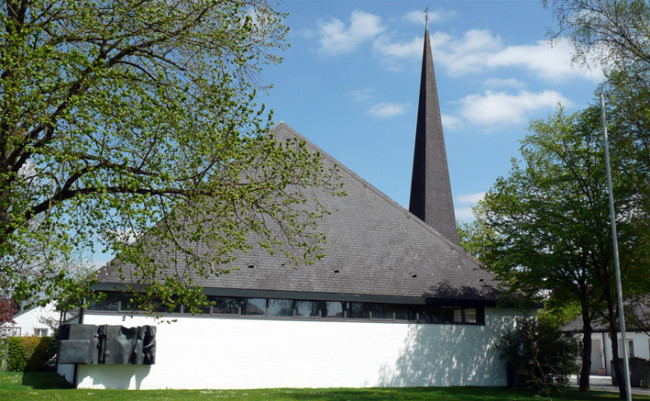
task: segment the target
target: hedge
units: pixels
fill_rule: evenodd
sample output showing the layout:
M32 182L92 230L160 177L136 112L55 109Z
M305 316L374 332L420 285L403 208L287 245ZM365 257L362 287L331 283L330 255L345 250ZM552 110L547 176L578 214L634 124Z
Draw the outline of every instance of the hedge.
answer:
M8 342L8 364L7 369L10 371L30 371L43 370L47 369L46 363L56 354L56 340L52 337L45 337L27 336L25 337L9 337Z

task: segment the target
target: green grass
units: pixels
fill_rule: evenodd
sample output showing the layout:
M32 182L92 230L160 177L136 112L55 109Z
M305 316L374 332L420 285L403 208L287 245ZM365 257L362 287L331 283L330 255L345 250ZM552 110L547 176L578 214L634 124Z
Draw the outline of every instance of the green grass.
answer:
M459 400L508 401L538 401L550 398L544 395L502 388L462 387L432 388L382 388L360 389L337 388L329 389L285 389L239 390L101 390L73 389L55 373L29 373L4 372L0 374L0 400L14 401L27 400L127 400L131 401L152 400L242 400L250 401L265 400L301 401L306 400L329 401L402 400L428 400L455 401ZM550 394L552 400L570 400L581 401L618 399L618 395L613 393L591 392L586 394L580 393L572 388ZM646 400L650 401L650 397L640 397L634 396L634 400Z

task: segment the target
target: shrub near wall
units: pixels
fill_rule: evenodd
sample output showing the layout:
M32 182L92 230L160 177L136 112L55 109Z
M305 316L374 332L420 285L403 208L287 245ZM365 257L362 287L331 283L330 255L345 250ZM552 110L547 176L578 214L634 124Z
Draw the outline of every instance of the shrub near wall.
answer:
M52 337L43 337L27 336L25 337L10 337L8 347L8 371L28 371L43 370L47 368L46 363L50 359L56 354L56 340Z
M544 390L554 387L562 387L568 385L568 376L578 370L576 360L579 353L579 346L573 338L564 334L556 327L543 321L537 321L532 318L518 320L515 329L506 331L497 347L501 352L501 359L505 361L509 376L507 385L522 388L539 389Z

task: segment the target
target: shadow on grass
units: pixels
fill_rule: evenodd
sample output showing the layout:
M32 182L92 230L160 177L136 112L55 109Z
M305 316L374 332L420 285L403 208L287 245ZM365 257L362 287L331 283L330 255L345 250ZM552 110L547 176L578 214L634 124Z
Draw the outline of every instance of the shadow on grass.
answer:
M44 372L24 372L22 378L22 383L24 386L28 386L34 389L69 389L74 387L62 377L55 372L49 371Z

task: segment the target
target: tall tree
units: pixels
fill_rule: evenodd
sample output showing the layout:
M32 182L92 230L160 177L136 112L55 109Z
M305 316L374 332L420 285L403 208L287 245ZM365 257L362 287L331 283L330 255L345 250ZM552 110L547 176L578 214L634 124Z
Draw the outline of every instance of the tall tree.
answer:
M605 314L615 303L615 294L612 290L613 274L611 233L609 225L609 214L599 108L592 107L568 116L562 109L545 121L535 121L530 124L532 132L522 141L521 162L515 160L509 177L499 178L476 209L478 230L474 237L481 244L480 259L484 264L510 285L513 292L528 299L538 299L550 296L551 303L573 302L580 306L584 336L582 352L583 362L581 373L580 389L586 391L589 387L592 321L600 317L617 318ZM633 216L638 207L639 198L634 177L628 176L634 161L627 157L625 149L617 149L612 155L614 171L625 172L614 176L614 193L616 197L619 237L624 272L629 275L635 269L635 252L641 239Z
M254 231L258 243L272 251L283 251L290 260L318 258L322 237L313 227L322 209L317 205L295 207L306 202L305 194L292 188L331 185L331 172L323 169L319 157L299 142L275 141L268 133L271 115L255 102L259 72L263 65L280 61L275 51L283 49L287 28L282 24L283 16L264 0L10 0L0 3L0 289L20 299L38 295L46 299L69 281L59 262L79 248L94 250L100 246L139 266L141 282L173 288L175 302L189 301L198 293L192 282L196 275L220 274L221 265L230 260L233 250L251 247L246 234ZM182 254L191 269L172 277L159 278L138 240L146 234L167 251ZM182 246L189 241L197 246L191 249ZM270 230L269 224L279 225L281 230Z
M603 67L608 71L614 70L625 71L629 75L647 75L650 71L650 4L645 0L542 0L543 5L552 7L558 27L552 34L554 38L568 36L574 44L576 49L574 61L581 63L592 64L596 62L595 67Z
M541 0L545 5L550 6L553 10L558 27L552 34L553 38L568 36L575 46L574 61L605 69L607 79L602 88L608 93L608 100L613 116L614 123L618 128L616 134L610 137L614 147L625 146L636 163L634 167L643 172L635 177L641 184L637 196L642 199L636 212L636 219L650 219L650 129L650 105L649 101L650 83L650 3L646 0ZM638 284L647 289L649 285L647 281L633 281L631 285ZM646 256L650 252L648 241L643 244ZM647 300L647 295L636 299Z

